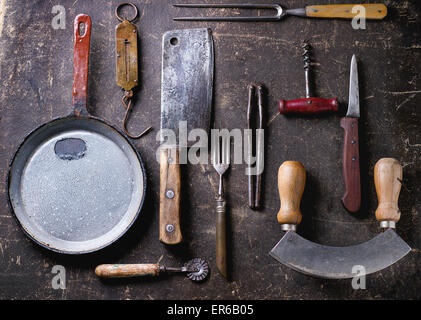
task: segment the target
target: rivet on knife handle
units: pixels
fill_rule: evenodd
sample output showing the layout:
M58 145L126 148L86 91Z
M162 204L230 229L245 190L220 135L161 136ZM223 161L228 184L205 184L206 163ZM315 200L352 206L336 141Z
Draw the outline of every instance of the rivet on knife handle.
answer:
M116 48L116 79L117 85L121 87L124 91L122 102L126 110L123 122L123 129L127 136L133 139L137 139L141 137L153 128L149 127L138 135L134 135L128 132L127 124L132 107L134 94L132 89L138 86L138 55L137 36L138 32L136 26L130 22L134 21L138 15L137 7L131 3L122 3L116 8L115 15L122 22L116 26L115 34ZM134 10L134 16L129 20L122 18L119 14L119 9L126 5L130 5Z

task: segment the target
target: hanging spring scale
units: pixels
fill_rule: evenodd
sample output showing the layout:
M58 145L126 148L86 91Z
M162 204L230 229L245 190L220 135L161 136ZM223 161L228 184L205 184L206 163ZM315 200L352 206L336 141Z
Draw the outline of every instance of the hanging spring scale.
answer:
M138 135L134 135L128 132L127 126L129 117L133 104L134 95L133 90L139 84L138 75L138 43L137 36L138 32L136 26L132 23L138 16L138 9L133 3L122 3L115 9L115 14L118 20L122 22L116 26L115 34L116 48L116 79L117 85L125 91L121 101L125 108L126 109L123 122L123 129L126 135L133 139L138 139L150 131L153 127L149 127ZM134 16L130 19L124 19L120 16L119 11L123 6L131 6L134 10Z

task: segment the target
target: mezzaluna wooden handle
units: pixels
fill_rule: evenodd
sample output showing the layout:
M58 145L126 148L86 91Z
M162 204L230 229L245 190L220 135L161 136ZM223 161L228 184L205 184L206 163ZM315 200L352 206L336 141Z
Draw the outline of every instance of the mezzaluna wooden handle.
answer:
M96 267L95 273L98 277L107 278L120 278L125 277L148 276L159 276L160 268L158 264L104 264Z
M362 18L369 19L373 19L380 20L386 17L387 13L387 7L383 4L377 3L379 4L355 4L333 5L318 5L308 6L305 8L306 16L310 17L319 18L336 18L351 19L358 15ZM363 11L364 11L365 9L365 15Z
M281 205L280 209L277 215L278 222L281 224L285 224L298 225L302 219L302 215L300 209L300 204L303 192L304 192L306 177L306 171L304 167L300 162L294 161L285 161L280 167L278 171L278 186Z
M360 209L361 201L361 192L360 171L359 148L358 122L358 118L346 117L341 119L341 126L344 130L343 156L342 161L344 185L344 194L341 200L346 209L351 212L356 212Z
M89 60L90 44L91 28L92 24L91 19L88 15L80 14L76 16L74 23L74 29L73 38L74 42L73 75L73 83L72 102L74 113L76 116L88 114L87 109L87 94L88 78Z
M398 207L398 199L401 188L402 174L402 167L396 159L390 158L381 158L376 164L374 170L374 179L376 191L378 199L378 206L375 213L377 221L389 221L398 222L400 218L400 211Z
M179 148L171 148L169 149L161 149L160 158L160 203L159 240L166 244L178 244L183 240L180 226L180 217L181 183L179 157Z

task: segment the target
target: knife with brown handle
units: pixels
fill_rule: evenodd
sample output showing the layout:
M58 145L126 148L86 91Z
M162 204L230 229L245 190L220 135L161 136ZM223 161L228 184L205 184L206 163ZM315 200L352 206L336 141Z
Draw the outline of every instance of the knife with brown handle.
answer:
M351 212L356 212L360 209L361 203L361 193L359 153L358 119L360 116L359 93L357 62L356 57L354 54L351 61L349 100L347 115L341 119L341 127L344 129L343 162L344 194L342 198L342 203L347 210Z

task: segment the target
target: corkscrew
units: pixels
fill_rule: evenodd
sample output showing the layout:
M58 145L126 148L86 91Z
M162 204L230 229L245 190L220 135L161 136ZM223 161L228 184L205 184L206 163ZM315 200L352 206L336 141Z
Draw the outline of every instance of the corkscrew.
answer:
M310 56L311 50L311 46L305 41L302 46L304 51L302 55L304 64L305 75L306 97L301 99L286 101L280 99L278 109L281 114L288 114L292 113L297 114L315 114L325 112L334 111L338 111L338 103L337 98L333 98L329 99L323 98L312 97L312 93L310 83L311 60Z

